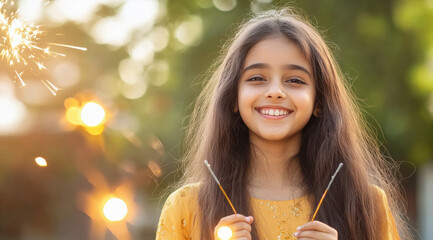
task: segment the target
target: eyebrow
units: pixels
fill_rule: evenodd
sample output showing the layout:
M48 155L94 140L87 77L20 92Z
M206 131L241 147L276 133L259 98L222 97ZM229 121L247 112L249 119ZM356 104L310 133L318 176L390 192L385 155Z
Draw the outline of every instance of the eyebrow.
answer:
M298 70L302 71L306 73L311 77L311 75L309 71L306 68L299 65L293 64L287 64L283 66L284 69L291 70ZM270 65L263 63L257 63L250 65L245 68L242 72L243 73L247 71L247 70L254 69L261 69L270 68Z

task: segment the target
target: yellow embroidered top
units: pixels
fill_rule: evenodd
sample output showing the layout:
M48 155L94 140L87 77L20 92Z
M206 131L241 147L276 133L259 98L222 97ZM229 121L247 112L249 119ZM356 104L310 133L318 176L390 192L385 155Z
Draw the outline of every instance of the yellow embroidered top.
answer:
M260 240L276 240L285 239L283 240L297 239L293 234L298 226L300 226L308 222L314 210L311 206L309 196L305 196L297 199L282 201L263 200L252 198L252 205L254 213L254 217ZM183 187L172 193L168 198L162 210L156 235L156 240L187 240L191 239L196 240L200 239L199 219L197 217L198 204L197 197L199 185L193 184ZM395 224L394 219L389 209L385 193L382 189L377 188L381 196L383 205L386 212L383 216L387 218L385 229L386 236L379 238L381 240L393 240L400 239Z

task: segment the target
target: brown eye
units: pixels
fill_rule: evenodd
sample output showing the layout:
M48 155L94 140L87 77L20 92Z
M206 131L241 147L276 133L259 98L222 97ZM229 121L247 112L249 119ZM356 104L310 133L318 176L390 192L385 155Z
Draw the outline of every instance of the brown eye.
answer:
M253 76L255 77L252 77L246 80L249 81L264 81L265 79L261 77L257 76Z
M298 78L292 78L286 81L286 82L290 83L303 84L307 84L305 82Z

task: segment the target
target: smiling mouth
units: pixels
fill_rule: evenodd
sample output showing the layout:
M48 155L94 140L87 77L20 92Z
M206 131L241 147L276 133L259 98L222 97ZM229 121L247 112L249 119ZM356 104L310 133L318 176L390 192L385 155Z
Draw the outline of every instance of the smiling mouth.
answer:
M257 111L263 115L268 116L275 116L277 117L282 116L286 116L293 112L294 111L286 109L270 108L256 108L256 112Z

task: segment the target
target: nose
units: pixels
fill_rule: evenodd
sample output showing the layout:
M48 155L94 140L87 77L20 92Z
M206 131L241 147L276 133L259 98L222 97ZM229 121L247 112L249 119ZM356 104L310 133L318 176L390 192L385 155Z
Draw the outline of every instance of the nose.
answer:
M284 91L282 84L278 81L274 81L274 82L270 84L265 96L270 99L282 99L286 98L286 94Z

